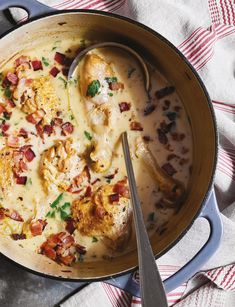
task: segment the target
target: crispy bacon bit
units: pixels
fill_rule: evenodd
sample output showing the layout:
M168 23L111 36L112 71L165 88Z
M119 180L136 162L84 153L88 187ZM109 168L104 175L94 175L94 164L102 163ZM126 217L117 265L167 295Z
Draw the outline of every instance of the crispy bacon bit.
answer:
M24 138L28 138L28 132L23 128L21 128L18 133L18 136L20 136Z
M29 58L26 56L20 56L20 57L16 59L14 65L15 63L15 67L17 67L25 63L28 63L29 62Z
M61 129L62 129L61 134L65 136L67 136L73 133L74 129L74 126L69 122L65 122L67 123L62 124Z
M124 89L124 84L120 82L110 82L109 85L109 89L113 91L119 90L120 89Z
M45 133L49 136L53 133L53 126L51 125L45 125L43 128Z
M131 122L130 125L130 129L134 131L143 131L143 127L142 127L141 123L134 121L135 122Z
M0 129L1 128L3 133L5 133L10 127L10 125L5 123L3 123L0 125Z
M62 74L67 77L68 76L69 68L65 67L63 67L62 70Z
M16 221L23 222L24 222L24 220L19 213L15 210L13 210L5 209L5 215L11 219Z
M54 58L54 60L58 63L62 65L64 65L66 60L66 56L64 54L57 52L56 51Z
M165 111L169 109L171 103L172 102L168 100L164 100L164 106L162 107L163 111Z
M7 105L9 105L9 107L14 108L16 105L12 100L8 99L6 101ZM1 113L1 112L0 111L0 113Z
M149 104L145 107L144 112L145 117L146 116L152 113L156 108L156 106L152 104Z
M27 164L22 160L20 160L19 163L19 171L20 173L24 172L28 170ZM18 179L20 182L24 180L22 179ZM17 179L17 176L16 177Z
M39 60L33 60L32 62L31 60L32 66L34 71L42 70L43 69L42 64L43 63Z
M11 84L11 82L5 77L3 81L2 82L2 87L5 88L10 86Z
M33 80L32 78L27 78L29 79L25 79L25 84L26 86L30 86L32 84ZM21 78L21 80L22 80L22 79Z
M38 122L35 127L36 127L37 133L43 140L44 138L43 136L44 130L43 126L40 120L39 124Z
M16 74L9 72L8 72L6 76L6 78L9 82L9 83L13 85L17 85L18 81L18 78Z
M35 125L39 123L41 121L45 114L44 110L40 109L41 110L37 110L37 111L26 116L26 120L31 123Z
M118 202L119 200L119 195L120 194L117 193L109 195L109 203L111 203L111 204L115 202Z
M92 193L92 191L91 186L87 186L86 191L84 195L86 197L91 197Z
M125 179L120 181L119 181L114 185L113 190L114 193L118 193L121 196L126 198L130 198L129 187L128 189L127 183L127 179Z
M12 239L15 240L21 240L26 239L26 235L22 233L23 234L11 234Z
M7 145L10 147L15 148L20 147L20 138L10 135L7 139Z
M10 112L4 111L3 113L3 117L7 120L9 120L11 118L12 112Z
M75 244L77 245L75 247L77 252L82 255L86 254L86 248L83 246L79 244Z
M75 231L76 227L75 222L73 218L67 218L65 221L66 225L65 228L67 232L71 234Z
M159 128L157 130L158 135L158 139L160 143L164 145L168 143L168 139L165 133Z
M129 111L131 107L131 104L126 102L122 102L120 103L119 104L119 108L121 113L127 111Z
M42 232L46 226L47 224L47 222L45 220L39 219L35 221L32 221L30 225L30 230L33 236L37 236L42 234Z
M42 244L40 248L40 252L50 258L60 263L66 264L67 265L71 265L71 264L75 259L74 252L73 252L69 249L74 245L75 241L73 237L74 236L72 236L66 232L61 232L59 233L50 235L47 240L47 241Z
M4 106L0 104L0 114L6 111L5 107Z
M60 118L54 118L51 123L52 126L61 126L61 125L63 122L64 121Z
M55 67L51 68L52 69L48 72L54 77L56 77L60 71L57 67Z
M5 217L4 209L2 208L0 208L0 221L4 219Z
M16 183L20 185L25 185L27 181L27 176L17 176L16 179Z
M157 91L156 92L155 94L158 99L165 98L163 97L167 96L171 94L175 91L175 87L171 86L167 86L167 87L161 89Z
M28 148L24 153L25 157L28 162L31 162L35 157L36 156L34 152L31 148Z
M185 138L185 134L184 133L180 133L174 132L175 133L171 133L172 137L173 140L176 141L181 141Z
M173 166L168 162L169 163L165 163L162 167L162 168L169 176L173 176L176 172L177 174L177 172Z

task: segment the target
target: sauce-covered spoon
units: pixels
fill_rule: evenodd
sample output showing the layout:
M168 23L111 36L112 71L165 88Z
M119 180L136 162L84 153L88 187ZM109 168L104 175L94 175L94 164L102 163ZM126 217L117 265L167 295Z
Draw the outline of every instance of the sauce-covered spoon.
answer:
M137 241L138 259L139 267L140 285L142 300L142 306L147 307L157 307L155 306L163 307L168 306L165 292L164 288L156 263L148 236L145 226L140 202L137 191L136 183L131 159L130 154L128 141L126 131L122 135L122 143L129 184L132 204L134 215L134 219L136 234Z

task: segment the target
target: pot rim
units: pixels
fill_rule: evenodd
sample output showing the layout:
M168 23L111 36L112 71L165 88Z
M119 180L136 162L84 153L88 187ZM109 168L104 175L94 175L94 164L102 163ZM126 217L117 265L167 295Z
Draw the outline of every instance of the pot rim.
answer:
M141 23L130 18L119 15L114 13L95 10L85 9L74 9L70 10L60 10L53 12L46 13L29 19L21 24L17 25L0 35L0 40L4 37L18 29L35 21L56 15L70 14L73 13L96 15L111 17L115 19L119 19L133 24L149 32L169 46L173 51L177 53L190 69L196 78L206 98L210 112L213 124L215 140L214 157L214 163L211 177L208 183L208 188L201 202L201 204L191 221L188 225L175 240L168 245L165 249L156 255L154 255L155 259L159 258L166 253L181 240L184 236L189 230L196 219L200 214L206 203L210 195L214 183L216 167L218 158L218 134L217 123L215 114L209 94L201 78L198 73L192 65L188 60L170 41L160 34L154 30L147 26ZM82 282L87 283L92 282L103 281L118 277L130 273L134 272L139 267L137 266L133 267L118 273L104 277L86 278L74 278L57 276L48 274L37 271L23 265L8 257L0 252L0 256L4 258L18 267L39 276L56 280L72 282ZM0 43L0 49L1 47L1 41Z

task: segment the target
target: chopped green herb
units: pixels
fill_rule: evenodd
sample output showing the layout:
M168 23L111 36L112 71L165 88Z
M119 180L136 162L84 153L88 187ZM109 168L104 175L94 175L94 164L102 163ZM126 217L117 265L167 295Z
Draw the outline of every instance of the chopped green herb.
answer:
M99 80L93 80L88 86L88 87L87 91L86 96L93 97L99 92L99 89L101 85L100 84Z
M57 78L59 79L57 80L61 80L64 84L64 87L67 88L67 81L63 78L61 76Z
M54 45L51 50L53 51L54 50L58 48L58 46L61 42L61 40L58 40L54 42Z
M85 136L89 141L92 140L92 136L89 132L85 131L84 130L84 134Z
M49 60L47 58L43 57L42 56L42 61L45 66L49 66Z
M152 212L148 215L147 221L150 221L148 222L154 221L154 218L155 214L156 213Z
M32 179L30 178L27 179L27 184L32 185Z
M5 120L10 120L10 116L12 115L6 112L5 113L4 111L3 116Z
M60 216L62 220L64 220L68 218L68 216L69 218L71 214L69 211L69 213L61 209L60 212Z
M106 77L105 79L108 84L115 82L117 82L117 77Z
M97 238L93 236L92 239L92 243L94 243L98 241L98 239Z
M68 84L70 85L74 85L72 84L76 85L78 82L78 80L73 78L72 78L68 80Z
M107 183L111 183L111 179L107 179L106 181Z
M23 248L23 245L22 244L18 244L19 247Z
M6 87L4 91L4 95L8 98L10 99L12 97L12 93L9 87Z
M0 137L3 137L3 135L4 134L0 133Z
M177 113L176 112L172 112L170 111L166 113L166 115L170 121L175 121L176 117L177 117Z
M63 209L70 208L71 204L69 202L65 202L61 207Z
M128 70L128 78L131 78L132 75L136 69L135 68L131 68L129 69Z
M112 94L111 92L107 94L111 97L113 96L113 93Z
M62 199L63 198L63 194L62 192L50 206L52 208L58 207L57 206Z
M86 42L85 39L81 39L80 42L81 47L85 47L86 46Z
M69 116L70 120L74 120L74 116L72 115Z
M46 217L51 218L55 218L55 210L51 210L53 211L49 211L46 215Z
M20 123L17 122L13 124L15 125L13 126L16 126Z
M3 197L0 197L0 201L3 201Z

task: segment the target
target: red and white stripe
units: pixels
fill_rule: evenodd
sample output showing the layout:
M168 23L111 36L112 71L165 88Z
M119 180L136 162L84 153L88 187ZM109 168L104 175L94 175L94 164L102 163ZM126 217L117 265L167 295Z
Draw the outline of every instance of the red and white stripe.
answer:
M115 307L129 307L131 303L131 295L124 291L111 285L102 282L101 284L106 294L109 299L110 303Z
M220 17L219 10L217 5L217 1L215 0L208 0L209 10L211 15L211 19L213 24L219 24L220 22Z
M212 23L217 24L231 25L235 25L235 4L234 0L208 0L209 9L211 16Z
M233 148L226 148L224 149L220 147L219 150L218 162L217 166L218 170L225 174L227 176L234 181L235 181L235 149Z
M229 266L221 267L217 268L206 272L202 274L205 276L209 279L220 288L224 290L231 290L229 291L235 290L235 265L227 265Z
M235 114L235 104L229 104L222 102L217 101L213 101L212 100L213 106L216 110L223 111L225 113L231 114Z

